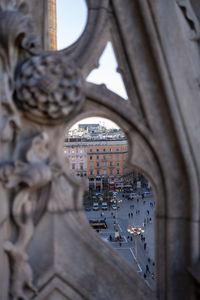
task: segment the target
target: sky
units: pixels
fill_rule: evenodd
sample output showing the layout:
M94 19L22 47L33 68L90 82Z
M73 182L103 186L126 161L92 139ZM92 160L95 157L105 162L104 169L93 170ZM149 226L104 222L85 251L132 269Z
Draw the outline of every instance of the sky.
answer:
M57 0L57 44L58 50L62 49L67 47L76 41L82 33L86 25L87 19L87 8L86 4L84 0ZM109 89L118 94L125 99L127 99L126 91L120 74L116 71L117 67L117 63L111 42L108 42L101 57L100 56L99 65L100 65L98 69L94 69L89 75L86 80L92 82L96 84L100 84L104 83ZM85 120L78 123L98 123L101 121L103 121L102 118L94 118L86 118ZM118 126L114 123L105 119L104 120L105 126L109 128L117 128Z

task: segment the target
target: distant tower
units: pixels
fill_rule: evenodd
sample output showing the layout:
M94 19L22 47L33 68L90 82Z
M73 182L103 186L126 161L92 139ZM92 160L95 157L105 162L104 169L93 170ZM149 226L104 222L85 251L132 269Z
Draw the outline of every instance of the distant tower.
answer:
M57 50L57 26L56 9L56 0L48 0L48 24L49 42L49 49L52 50Z

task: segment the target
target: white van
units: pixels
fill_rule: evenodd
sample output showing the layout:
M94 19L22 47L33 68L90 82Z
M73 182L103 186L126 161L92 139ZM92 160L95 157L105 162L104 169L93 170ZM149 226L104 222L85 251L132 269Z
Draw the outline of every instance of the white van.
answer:
M99 207L98 203L93 203L93 210L95 211L99 209Z
M102 210L107 210L108 207L107 202L103 202L102 205Z

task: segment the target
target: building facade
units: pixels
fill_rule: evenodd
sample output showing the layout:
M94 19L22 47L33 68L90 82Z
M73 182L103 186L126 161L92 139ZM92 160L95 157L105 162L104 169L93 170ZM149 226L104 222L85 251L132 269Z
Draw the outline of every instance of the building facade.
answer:
M74 171L76 175L82 177L86 177L87 175L87 145L84 144L80 142L68 142L70 143L66 143L64 147L64 153L70 168L70 169Z
M118 141L114 140L108 141L97 141L88 143L87 160L87 166L89 183L89 187L92 191L93 189L98 190L114 189L116 184L121 182L121 176L123 175L126 162L126 155L128 151L128 147L127 140Z
M68 139L68 142L65 142L64 149L64 153L66 158L69 162L71 170L73 170L77 176L85 177L87 175L89 182L89 190L99 190L115 189L116 187L121 188L122 186L122 180L121 178L124 172L126 165L126 161L128 150L128 145L126 139L122 140L95 140L83 141L80 139L76 139L76 141Z

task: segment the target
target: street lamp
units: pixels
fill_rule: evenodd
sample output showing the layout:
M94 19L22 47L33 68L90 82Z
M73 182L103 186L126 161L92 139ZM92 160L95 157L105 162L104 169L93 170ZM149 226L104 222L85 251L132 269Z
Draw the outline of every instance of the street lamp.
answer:
M115 223L116 221L115 228L115 240L119 238L119 233L118 218L118 204L122 202L123 201L116 198L117 199L113 202L116 203L116 209L115 220L116 220Z
M137 237L141 235L141 233L145 232L144 231L144 227L141 226L129 225L127 230L130 234L134 235L135 239L135 249L136 265L136 272L138 269L138 254L137 241Z

